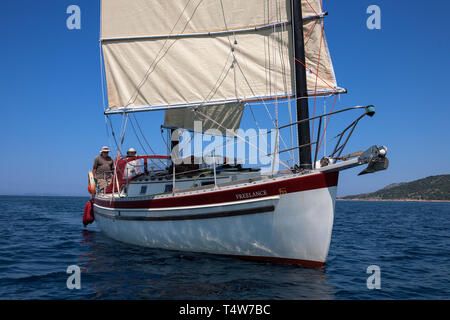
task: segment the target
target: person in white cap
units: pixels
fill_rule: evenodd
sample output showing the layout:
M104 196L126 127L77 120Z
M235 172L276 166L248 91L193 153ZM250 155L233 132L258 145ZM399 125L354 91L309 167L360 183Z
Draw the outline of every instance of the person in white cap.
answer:
M125 177L130 178L141 173L140 165L139 160L135 159L133 160L129 160L125 168ZM133 148L129 148L127 152L127 158L130 159L136 157L136 150Z
M136 155L136 150L133 148L129 148L127 152L127 157L135 157Z
M106 145L100 151L100 155L95 157L94 162L93 169L93 173L97 180L98 188L99 191L104 190L106 186L108 186L112 181L112 176L114 169L114 162L112 158L108 155L110 150Z

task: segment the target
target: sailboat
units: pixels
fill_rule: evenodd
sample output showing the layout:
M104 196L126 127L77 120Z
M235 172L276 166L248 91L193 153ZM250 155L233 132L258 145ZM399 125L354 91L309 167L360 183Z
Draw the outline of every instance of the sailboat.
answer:
M324 22L327 15L320 0L103 0L101 4L101 60L104 67L108 102L103 112L108 122L115 115L129 122L142 112L165 112L163 128L167 134L169 152L165 155L149 154L116 158L112 181L104 190L96 190L91 174L92 203L96 224L108 236L119 241L140 246L220 255L254 260L295 264L306 267L324 268L329 250L334 217L339 171L363 165L367 166L360 174L376 172L388 168L387 147L374 145L365 150L344 154L344 149L360 120L375 115L374 106L354 106L310 116L309 105L319 98L337 97L348 90L338 87L324 31ZM290 122L282 124L275 114L272 119L273 129L262 133L267 141L269 133L275 138L270 151L262 154L272 160L272 167L264 172L257 168L243 165L234 159L211 151L207 154L180 154L181 138L176 134L180 129L194 134L206 134L210 129L234 142L240 141L262 151L238 133L245 110L260 114L275 108L275 113L289 107ZM336 145L328 155L318 156L330 117L344 112L357 113L357 117L335 137ZM292 145L284 147L283 130L294 136ZM118 153L122 154L124 132L115 138ZM292 161L283 161L283 155L292 154ZM131 165L135 169L131 175L127 168ZM212 161L200 162L208 157Z

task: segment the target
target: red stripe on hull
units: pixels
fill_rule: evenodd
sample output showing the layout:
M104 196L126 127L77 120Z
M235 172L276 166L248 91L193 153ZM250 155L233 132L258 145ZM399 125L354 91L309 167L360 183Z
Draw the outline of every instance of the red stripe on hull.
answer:
M255 199L287 193L291 193L311 190L329 187L337 186L339 173L337 172L319 173L312 175L297 177L279 181L270 182L238 188L208 192L184 196L179 196L157 199L138 200L130 201L122 201L95 199L95 204L104 207L122 209L142 209L161 208L178 207L202 205L215 204L226 202L233 202L243 200Z
M241 259L245 260L261 262L266 262L279 263L297 265L302 267L318 269L323 269L325 266L325 262L312 261L308 260L295 259L285 258L272 257L258 256L253 256L231 255L223 255L224 254L220 255L222 256Z

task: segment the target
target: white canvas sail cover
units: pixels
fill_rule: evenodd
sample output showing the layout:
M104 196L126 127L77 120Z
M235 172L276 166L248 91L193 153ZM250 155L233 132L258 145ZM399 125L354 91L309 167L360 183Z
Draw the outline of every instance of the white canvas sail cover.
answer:
M192 131L205 132L211 129L216 130L214 133L219 131L221 135L226 135L226 129L233 130L233 131L239 129L240 124L244 110L244 105L239 103L231 103L233 104L228 104L198 107L196 112L191 108L166 110L165 115L164 126L172 128L184 128ZM198 121L196 126L195 121Z
M290 0L132 0L102 0L101 36L107 82L109 110L147 110L204 104L220 106L212 115L234 114L231 112L224 112L225 108L242 109L242 105L246 100L289 96L294 94L294 61ZM307 87L310 92L332 91L337 86L322 26L320 0L302 0L304 22L305 50L308 82ZM181 123L187 127L190 120L179 121L187 111L182 109L173 109L166 117L165 126L177 127ZM240 117L232 117L239 123L222 121L225 127L239 127ZM235 104L223 104L227 102L235 102Z

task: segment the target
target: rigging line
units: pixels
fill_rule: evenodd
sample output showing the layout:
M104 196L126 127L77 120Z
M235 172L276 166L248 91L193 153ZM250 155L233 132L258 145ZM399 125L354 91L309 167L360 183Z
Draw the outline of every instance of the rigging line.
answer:
M117 149L118 150L120 151L120 148L118 142L117 142L113 126L112 127L112 122L110 118L109 117L108 115L107 118L109 122L111 128L111 132Z
M244 79L249 87L249 88L254 96L255 96L255 94L252 87L251 86L247 78L243 72L243 71L241 68L240 64L236 59L236 62L242 75L243 75ZM273 118L268 110L268 109L267 105L265 101L261 99L270 118L275 128L276 126L274 122ZM287 148L287 146L281 134L280 137L285 147Z
M111 137L109 132L108 123L107 117L108 116L104 115L105 127L108 140L109 147L110 145L111 147Z
M289 120L291 124L293 121L292 112L291 99L288 99L288 108ZM294 139L293 130L293 126L290 126L290 132L291 144L291 148L295 147L294 146ZM293 163L294 164L296 163L295 154L293 153L294 156L292 157Z
M201 107L211 99L212 99L219 89L227 77L229 72L233 67L233 63L230 65L228 69L226 69L227 65L228 65L228 61L231 56L231 51L230 51L223 68L216 82L204 100L198 105L196 107ZM188 108L185 109L191 110L195 107L190 107ZM224 74L225 71L225 76Z
M309 41L310 38L309 38L312 31L318 22L318 20L314 20L314 22L310 28L307 32L304 38L305 44Z
M258 134L250 136L248 136L249 141L250 140L264 135L264 136L268 136L269 134L273 134L273 132L277 130L273 129L271 130L266 132L262 132ZM226 136L221 136L229 138L224 146L225 147L232 146L236 145L239 141L234 140L234 138L228 135ZM195 153L194 156L199 155L201 155L202 154ZM217 147L212 150L215 150L221 146L217 146ZM190 140L186 143L188 143L192 140Z
M282 68L284 83L285 93L287 94L287 75L286 68L287 62L286 60L288 56L289 58L289 54L287 46L285 48L285 52L283 52L283 46L280 46L280 54L282 58L281 60L282 62ZM288 100L288 105L289 117L291 123L292 121L292 117L291 102L289 98ZM294 145L293 134L293 127L290 128L291 147L295 146ZM295 157L295 153L293 152L289 152L291 155L291 159L294 165L296 162ZM286 26L283 26L282 29L283 34L285 34L287 30ZM280 20L281 18L281 13L280 15Z
M134 132L139 144L140 144L140 145L142 149L145 153L146 154L148 154L145 148L141 142L141 141L138 135L132 120L132 119L131 117L130 121L133 131Z
M249 136L248 139L250 140L257 137L264 136L269 136L267 135L276 133L277 129L272 129L272 130L265 132L260 133L255 135ZM225 147L231 146L232 145L236 145L238 142L239 141L231 140L232 138L230 137L224 146ZM201 155L202 154L194 153L193 156ZM188 143L193 140L191 136L190 139L187 143ZM217 150L218 147L220 147L219 145L212 150ZM334 139L336 139L337 136L329 140L330 141ZM324 100L325 102L325 97ZM250 158L245 158L248 159Z
M224 81L226 79L229 72L233 66L233 64L228 68L224 76L223 75L227 65L228 65L228 60L231 55L231 51L228 56L225 64L215 84L203 102L198 106L196 107L200 107L204 104L215 95L217 91L220 87ZM191 107L186 109L190 111L195 113L193 109L195 108ZM190 135L190 139L188 142L192 141L192 137ZM208 96L212 95L211 96L211 97Z
M331 116L328 116L326 124L324 129L324 133L323 133L319 146L319 150L320 148L320 147L324 138L329 122L331 118ZM332 113L336 103L338 95L336 95L331 109L330 113Z
M236 63L247 85L251 91L254 97L255 96L256 96L255 92L254 92L252 87L249 82L240 65L239 60L238 62L236 58ZM276 125L272 116L264 99L259 98L260 101L257 102L262 102L269 117L272 122L273 126L276 127ZM287 147L286 143L282 135L280 135L280 137L285 147L287 148ZM255 120L256 126L257 124L258 129L262 129L259 126L258 122ZM253 119L254 118L255 119L253 112L252 110Z
M281 50L282 50L278 40L277 33L273 27L273 48L274 66L274 70L276 70L277 66L277 50L280 55L280 61L282 77L282 81L284 79L283 74L283 67ZM279 134L278 125L279 125L278 120L279 115L278 112L278 97L276 96L274 104L275 127L277 129L276 133L276 137L278 138ZM276 18L280 17L279 16L279 12L278 1L274 1L275 11L274 9ZM275 87L276 89L278 82L278 73L275 73L274 79ZM275 157L278 147L278 139L277 139L276 138L275 147L275 151L273 156ZM284 87L285 91L286 94L286 87ZM291 156L293 155L290 152Z
M119 133L119 139L122 135L123 130L125 115L125 113L120 114L122 115L120 128Z
M308 0L306 0L307 3L314 12L317 16L318 14L314 8L312 6Z
M162 127L160 131L162 139L164 143L166 146L168 153L170 149L170 148L168 143L166 139L165 139L163 134L163 130Z
M296 39L293 31L294 31L295 26L294 17L294 0L290 2L290 11L291 15L292 27L291 38L289 39L292 44L295 44ZM291 78L293 82L293 91L295 95L295 99L296 107L298 100L297 102L298 97L295 88L297 88L297 81L296 76L292 75L291 74ZM298 146L300 143L300 137L297 132L295 136L296 137ZM291 139L294 145L294 143L293 128L291 128ZM289 58L289 62L293 61L292 66L295 72L296 68L295 61L290 60ZM295 45L293 45L293 56L295 59ZM292 124L292 118L291 111L289 108L290 116L290 121ZM295 167L296 161L295 161L294 160L293 167ZM299 153L297 156L300 162ZM294 150L294 146L292 146L292 150ZM290 105L289 103L289 107L290 109ZM295 160L295 155L294 158Z
M130 97L126 105L124 106L127 106L134 102L137 98L140 89L144 84L147 81L148 77L151 73L152 68L155 64L155 61L157 64L160 60L156 62L161 52L162 52L166 45L169 40L169 37L172 33L183 15L189 5L190 1L192 0L189 0L186 4L174 25L173 26L168 35L168 36L158 52L155 58L148 68L144 76L134 92ZM166 51L166 53L164 53L162 57L166 54L171 47L174 43L175 43L176 39L172 44Z
M276 139L279 137L278 122L278 98L276 95L274 106L275 126L276 130L276 134L275 145L272 160L272 175L274 174L275 162L275 157L277 156L277 152L279 151L278 143L279 139ZM274 66L274 70L276 70L277 66L277 57L276 53L277 45L277 38L275 30L275 28L273 28L273 42L272 44L273 48ZM278 85L278 74L279 73L275 72L274 79L274 90L275 92ZM278 18L278 5L277 7L278 2L279 1L275 0L274 5L275 17ZM280 59L281 61L281 57L280 55ZM279 154L278 152L278 156L279 158Z
M153 155L157 155L156 154L152 147L148 142L147 139L142 131L141 127L138 122L135 115L133 113L134 121L140 132L142 137L147 145L150 149L150 151ZM133 124L133 118L130 118L130 122L133 129L135 135L138 140L138 141L145 153L146 154L148 154L147 150L144 147L140 140L135 128ZM160 162L164 165L165 165L163 161L160 159L156 159ZM156 164L154 161L154 159L151 159L152 163L156 165Z
M99 44L99 62L101 80L102 100L102 105L104 112L106 109L105 95L104 84L103 63L102 46L101 42L100 41ZM111 146L111 140L109 132L108 125L107 115L104 114L105 126L107 136L109 145ZM99 38L101 38L102 30L101 25L102 27L101 20L101 14L99 20L100 18Z
M120 135L122 135L121 142L121 146L122 148L125 137L126 129L128 121L128 114L129 113L125 114L124 118L125 118L122 134Z
M158 59L159 55L163 50L170 38L170 36L180 20L189 5L192 0L189 0L172 28L169 33L164 43L161 47L152 63L150 65L145 74L143 78L137 87L134 93L133 93L125 106L129 106L132 103L134 103L138 96L141 88L145 83L150 75L155 69L157 64L161 61L174 44L175 44L177 40L174 40L168 47L164 54ZM180 33L183 33L192 19L203 0L201 0L197 5L194 10L191 16L183 28Z
M279 45L278 48L279 48L279 52L282 70L282 77L283 85L285 92L286 95L288 90L287 86L286 57L290 56L288 52L284 52L283 48L287 49L287 47L285 46ZM277 0L278 6L277 15L279 20L281 21L282 17L281 10L281 2ZM295 159L294 152L290 151L289 150L289 154L294 164L295 164ZM293 129L291 126L291 147L293 147ZM281 35L282 35L286 33L286 26L282 26L281 31ZM283 39L281 39L282 43Z
M281 42L282 44L282 33L280 37L280 32L276 32L276 28L274 26L273 31L273 37L274 65L276 70L277 62L277 50L280 58L279 64L281 67L281 81L283 85L285 95L287 92L286 83L285 83L283 58L282 49ZM275 8L275 15L277 20L281 20L281 16L280 11L279 2L280 1L276 0L274 4ZM278 95L275 98L275 118L276 128L278 128L278 122L279 118L278 109ZM278 73L275 73L275 84L277 87L278 79ZM281 31L284 29L282 27Z
M204 100L196 107L200 107L202 106L214 97L220 87L227 77L229 72L232 67L233 69L233 62L227 70L224 76L223 75L225 71L228 64L228 61L232 54L231 50L227 57L226 61L222 70L216 82ZM192 110L192 107L188 108L186 108Z
M257 149L265 154L265 156L268 156L268 154L257 146L254 145L248 141L248 142L243 138L236 133L231 130L228 130L228 132L233 134L236 137L242 140L250 146L251 146ZM224 127L219 123L213 119L204 114L197 110L194 111L197 112L204 116L206 118L215 123L226 130L226 128ZM284 166L288 169L290 169L290 167L284 163L284 162L279 159L277 159L280 164Z
M136 117L135 114L133 114L134 120L139 130L139 131L145 142L149 148L153 155L157 155L146 138ZM163 165L164 163L161 159L158 159Z
M276 47L276 39L275 32L273 32L272 41L272 45L274 64L274 69L275 71L277 66ZM278 128L278 117L277 119L278 113L278 98L276 95L274 103L275 128ZM275 73L274 76L274 91L277 85L277 73ZM275 10L275 16L276 14L276 8ZM273 30L275 31L275 27ZM276 1L275 4L276 6Z
M320 41L318 59L316 69L317 70L317 74L319 74L320 64L321 53L323 40L324 30L324 24L322 23L321 33L321 37ZM317 94L316 96L317 92L318 77L316 77L315 85L315 89L314 93L315 93L314 99L313 118L315 115L316 106ZM314 129L315 121L313 121L312 124L312 132L311 136L313 139L314 135Z
M252 87L249 82L242 69L238 60L237 60L233 50L232 49L232 53L235 61L242 75L253 95L254 96L256 96L255 92L254 92ZM276 126L274 122L273 118L270 113L267 106L266 102L262 99L260 99L263 103L265 107L266 111L270 118L274 127ZM287 146L282 136L280 134L280 137L285 147L287 148ZM227 28L225 17L223 11L223 14L225 26ZM231 42L228 36L229 45L230 43L230 48L232 48ZM255 120L255 122L257 125L260 130L258 123ZM252 112L253 118L256 119L255 118L252 110ZM222 0L221 0L221 4L222 4ZM223 5L222 8L223 10Z
M326 99L324 96L323 101L324 101L324 105L323 114L326 114ZM324 157L326 157L326 146L327 146L325 142L324 146ZM325 140L326 142L326 131L324 131L323 136L325 136ZM319 145L319 152L320 150L320 143ZM328 121L328 116L327 119ZM317 148L317 145L316 146Z
M231 50L227 58L224 66L215 84L208 94L204 101L197 107L200 107L215 95L222 84L227 77L229 72L233 66L233 62L227 70L224 76L223 75L225 71L228 64L229 57L231 56ZM191 108L187 108L187 110L191 110L190 111L195 113L192 107ZM188 143L192 140L192 136L190 134L190 140L186 143Z
M233 66L233 62L228 69L226 69L226 68L228 64L228 61L231 55L231 50L227 57L226 61L222 70L216 82L202 103L198 106L196 107L200 107L213 97L217 92L217 91L220 87L227 77L229 72ZM194 112L193 108L186 108L192 112ZM190 135L188 143L192 140L192 136ZM224 71L225 73L225 75L224 76Z
M102 47L100 41L99 44L99 50L100 70L101 81L102 99L102 105L105 113L106 107L105 93L104 86L104 81L103 64ZM111 147L111 136L109 132L108 125L107 115L105 114L104 113L105 129L108 140L109 147L110 145Z
M234 60L227 70L224 76L223 75L224 73L228 64L228 60L230 56L231 58L232 52L230 51L227 57L226 61L219 77L211 90L206 97L203 103L203 104L212 99L215 95L227 77L229 72L233 67L234 63Z
M267 61L268 61L267 57L266 46L268 46L267 41L267 37L263 37L264 58L264 62L265 88L267 92L268 84L268 68ZM269 0L268 1L264 1L263 5L264 15L264 21L267 25L270 20L268 10L267 8Z
M330 85L324 80L316 73L315 73L308 67L302 62L296 58L294 56L295 61L296 61L301 64L312 73L328 86L330 88L334 91L330 92L330 95L334 93L337 93L336 88L334 88ZM308 98L306 97L299 97L302 98Z
M233 59L233 76L234 86L235 96L238 97L238 89L236 75L236 68L234 68L234 64L235 62Z
M130 122L134 133L141 147L145 153L146 154L148 154L138 135L137 132L133 123L133 119L131 118L130 117ZM149 158L153 165L155 165L155 167L157 167L156 163L153 158ZM159 160L164 164L161 159L157 159Z
M253 95L256 96L251 86L248 81L248 80L243 71L240 65L239 60L238 62L234 53L232 45L229 36L227 36L228 41L230 46L230 49L232 49L232 55L233 53L234 60L238 66L240 71L243 76ZM228 28L225 16L225 13L222 0L220 0L222 12L225 28L228 32ZM268 110L268 108L265 102L266 101L263 101L266 111L268 114L274 126L276 126L274 122L273 118ZM287 146L285 142L283 137L280 134L280 137L285 147L287 148Z
M271 50L271 39L272 41L272 46L273 44L273 39L270 38L272 37L267 37L268 41L267 44L267 48L269 67L268 71L269 79L269 95L272 95L272 70L274 67L272 63ZM269 13L269 19L272 20L272 1L269 1L269 9L268 7Z
M286 57L290 56L283 51L283 47L286 51L287 47L288 46L284 46L280 45L277 47L279 48L279 52L282 69L282 73L283 85L285 92L286 95L288 90L287 84L286 67L287 63L286 62ZM282 26L281 31L281 35L285 34L286 32L286 26ZM278 11L279 20L281 20L281 9L279 6ZM280 42L282 43L284 38L280 37L281 38Z
M100 66L101 81L102 99L102 103L104 111L106 110L105 96L104 83L103 65L102 51L101 47L101 43L99 43L99 48Z
M232 52L233 58L233 65L236 64L238 64L239 70L240 68L242 75L243 73L234 53L234 49L230 40L230 38L231 37L227 36L227 39L229 43L231 54ZM225 12L223 5L223 1L221 0L220 1L224 25L226 30L228 31L228 26L226 21ZM250 105L249 106L250 110L252 114L252 116L258 129L260 129L258 122L257 122L252 109ZM269 61L270 63L270 59L269 57ZM269 72L269 76L270 78L270 74ZM250 86L249 86L251 90L252 90ZM266 110L267 112L267 108L266 106ZM245 74L244 77L245 79Z

